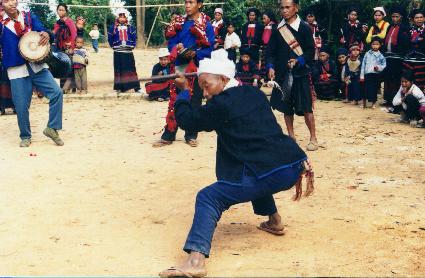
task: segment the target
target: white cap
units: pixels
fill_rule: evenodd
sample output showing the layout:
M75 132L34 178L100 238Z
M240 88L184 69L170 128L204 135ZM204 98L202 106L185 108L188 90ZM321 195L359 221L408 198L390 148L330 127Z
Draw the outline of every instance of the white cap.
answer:
M170 53L168 49L169 48L160 48L158 51L158 58L166 57L170 55Z
M219 14L223 15L223 9L221 8L216 8L214 12L214 14L217 13L221 13Z
M232 61L228 59L228 52L222 48L211 53L211 58L206 58L200 61L198 71L198 77L203 73L208 73L218 75L222 75L232 80L235 76L235 72L236 70L235 65Z
M126 9L121 7L115 10L115 16L117 17L121 14L125 14L125 15L128 19L130 14L129 11Z
M385 18L387 14L386 13L384 7L375 7L374 10L374 14L378 11L382 12L382 13L384 16Z

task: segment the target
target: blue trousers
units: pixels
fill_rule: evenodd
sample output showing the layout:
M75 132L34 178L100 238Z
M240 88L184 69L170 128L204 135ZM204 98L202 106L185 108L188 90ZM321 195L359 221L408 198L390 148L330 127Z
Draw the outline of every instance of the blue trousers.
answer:
M98 52L98 39L92 39L92 46L96 53Z
M217 224L223 212L233 205L248 202L252 202L254 213L263 216L268 216L277 212L273 194L290 189L294 186L304 169L303 162L297 162L262 178L256 178L249 169L244 173L241 184L236 184L219 181L199 191L196 198L195 211L193 223L185 244L184 249L187 253L194 251L202 253L207 257L209 256L213 234Z
M12 99L16 110L21 139L31 139L31 132L29 114L29 110L31 103L33 91L34 87L50 100L49 105L49 116L48 127L58 130L62 129L63 96L62 91L56 82L48 69L44 69L37 73L33 72L30 66L27 65L30 76L11 80Z

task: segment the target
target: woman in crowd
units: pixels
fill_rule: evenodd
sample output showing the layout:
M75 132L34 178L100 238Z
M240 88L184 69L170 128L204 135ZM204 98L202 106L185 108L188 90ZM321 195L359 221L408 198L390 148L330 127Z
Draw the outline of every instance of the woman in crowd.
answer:
M264 27L261 23L258 22L258 18L260 15L260 11L256 8L249 8L247 12L248 22L243 25L241 35L240 37L242 42L242 47L247 48L251 54L251 59L257 64L259 61L259 52L262 45L262 38Z
M374 11L373 15L375 23L369 30L368 34L366 38L366 44L369 44L368 45L372 42L372 38L374 37L378 37L383 40L386 37L387 31L389 27L389 23L384 20L385 16L386 18L386 13L383 7L376 7L375 9L374 7Z
M367 25L361 23L358 19L358 10L353 7L348 10L347 17L347 21L345 21L341 29L341 35L340 42L344 49L348 49L355 43L359 44L361 52L364 48L364 41L365 35L367 31Z

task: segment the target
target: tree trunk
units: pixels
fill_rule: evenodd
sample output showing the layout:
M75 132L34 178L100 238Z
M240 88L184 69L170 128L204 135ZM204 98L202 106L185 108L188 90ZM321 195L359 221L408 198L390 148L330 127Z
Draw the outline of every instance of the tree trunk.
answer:
M103 23L104 27L103 25L104 29L104 42L108 42L108 32L107 19L107 15L103 15L104 22Z
M140 6L136 8L136 13L137 33L137 38L138 47L144 47L145 43L144 35L145 15L145 7L141 8L140 5L144 5L145 4L145 0L136 0L136 6Z

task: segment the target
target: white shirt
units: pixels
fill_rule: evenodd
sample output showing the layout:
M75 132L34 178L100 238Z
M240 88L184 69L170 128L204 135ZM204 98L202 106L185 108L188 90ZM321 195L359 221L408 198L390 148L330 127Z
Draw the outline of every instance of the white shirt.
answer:
M100 35L100 34L99 30L92 30L89 32L89 36L94 40L99 39Z
M297 14L297 18L290 24L288 25L290 26L296 31L298 32L301 22L301 20L299 16ZM279 29L280 28L286 24L286 20L284 19L282 19L282 20L279 24L277 28Z
M37 73L46 68L49 68L47 64L46 63L38 64L27 62L27 63L22 65L8 68L7 71L9 79L12 80L27 77L29 76L29 73L27 65L31 67L32 71L35 73ZM17 34L14 26L14 22L12 19L5 27L12 31L13 33ZM24 18L22 12L20 12L18 16L17 21L21 23L22 27L24 27ZM5 14L3 18L5 20L10 17L6 14ZM31 31L31 29L28 30Z
M224 44L224 49L227 49L225 50L232 48L233 45L236 45L238 49L239 48L241 47L241 41L238 35L234 32L230 35L227 33Z
M413 84L409 91L409 93L413 95L419 102L421 106L425 106L425 96L421 89L414 84ZM402 105L404 109L407 109L407 107L406 103L402 102L402 95L403 89L401 86L400 88L393 100L393 105L395 106Z

